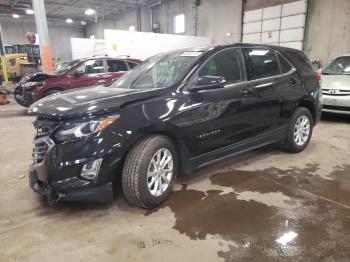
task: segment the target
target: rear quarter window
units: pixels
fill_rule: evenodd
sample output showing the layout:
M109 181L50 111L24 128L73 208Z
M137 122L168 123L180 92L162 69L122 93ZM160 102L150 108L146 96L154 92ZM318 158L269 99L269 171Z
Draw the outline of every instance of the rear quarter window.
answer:
M291 61L296 68L300 71L313 71L312 65L310 61L306 55L302 52L297 50L284 50L283 53L289 61Z

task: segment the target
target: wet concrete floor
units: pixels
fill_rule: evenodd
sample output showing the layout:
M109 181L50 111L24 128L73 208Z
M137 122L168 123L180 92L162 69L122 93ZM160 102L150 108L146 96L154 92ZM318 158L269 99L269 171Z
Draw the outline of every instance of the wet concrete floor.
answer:
M0 106L0 193L0 261L326 261L350 261L350 117L326 115L316 128L311 144L304 153L290 155L271 146L228 159L199 170L189 177L181 176L170 198L159 208L147 211L129 206L120 195L112 205L88 203L60 203L51 207L29 189L26 171L30 163L31 143L34 131L31 125L33 118L25 115L17 105Z

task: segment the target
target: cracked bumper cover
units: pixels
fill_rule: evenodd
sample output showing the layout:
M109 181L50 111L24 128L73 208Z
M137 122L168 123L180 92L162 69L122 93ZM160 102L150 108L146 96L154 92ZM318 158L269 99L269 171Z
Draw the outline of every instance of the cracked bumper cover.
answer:
M33 169L29 169L29 180L30 186L35 192L45 196L51 201L90 201L108 203L113 201L113 190L111 182L104 185L96 186L91 186L90 182L85 181L77 179L73 179L70 181L65 181L66 183L64 185L60 180L54 184L63 184L61 186L55 187L51 185L46 181L40 180L37 170Z

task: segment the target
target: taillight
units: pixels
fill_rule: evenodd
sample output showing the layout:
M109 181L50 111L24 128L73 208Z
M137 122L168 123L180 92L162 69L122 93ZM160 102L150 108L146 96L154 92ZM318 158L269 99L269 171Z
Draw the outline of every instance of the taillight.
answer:
M316 78L319 82L320 86L322 83L322 77L319 73L316 77Z

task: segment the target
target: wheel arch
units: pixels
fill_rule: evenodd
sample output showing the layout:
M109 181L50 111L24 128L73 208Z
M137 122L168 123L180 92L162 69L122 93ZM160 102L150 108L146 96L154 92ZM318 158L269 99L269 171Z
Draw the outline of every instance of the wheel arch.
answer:
M310 112L312 116L313 120L313 123L315 126L316 122L316 108L313 102L309 100L302 100L298 105L298 107L302 107L307 108Z
M177 151L178 163L179 173L188 173L192 170L189 159L190 159L190 156L188 148L185 143L176 133L176 132L168 130L169 129L157 129L155 130L149 130L139 135L129 143L128 148L124 153L122 159L122 167L124 164L124 162L127 156L131 149L141 141L148 137L153 136L157 136L157 135L166 137L172 141Z

